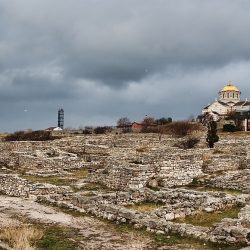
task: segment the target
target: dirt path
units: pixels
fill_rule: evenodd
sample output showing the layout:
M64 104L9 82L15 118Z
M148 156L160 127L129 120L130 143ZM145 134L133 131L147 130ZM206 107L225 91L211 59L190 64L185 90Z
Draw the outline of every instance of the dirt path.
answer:
M79 230L79 234L87 239L82 244L82 249L122 249L153 249L151 243L151 239L144 237L135 236L133 233L125 233L117 232L113 226L94 218L86 216L77 217L61 212L57 209L36 203L34 200L17 198L16 197L0 196L0 228L8 226L21 224L21 218L25 218L32 221L37 220L41 223L52 224L59 224L63 226L74 228Z
M209 248L201 246L185 245L161 246L160 248L149 236L136 233L132 231L126 231L117 230L116 226L110 223L105 222L93 217L87 216L74 217L73 215L62 212L59 209L40 204L31 199L26 199L13 197L3 196L0 195L0 229L9 226L14 226L22 224L24 220L32 224L37 222L40 224L52 225L54 224L70 228L77 229L78 234L76 236L83 236L84 240L79 242L79 249L88 250L164 250L182 250L186 249L191 250L206 250Z

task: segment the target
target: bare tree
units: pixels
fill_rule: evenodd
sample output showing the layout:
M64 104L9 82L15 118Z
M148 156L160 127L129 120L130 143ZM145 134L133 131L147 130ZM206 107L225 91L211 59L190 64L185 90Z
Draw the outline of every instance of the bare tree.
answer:
M130 125L131 123L131 122L128 117L121 117L123 118L119 118L117 122L117 126L120 127L125 127Z
M184 137L193 133L193 132L201 130L201 126L200 125L196 123L192 123L187 121L176 121L178 122L173 122L169 124L166 130L166 131L174 136L179 137Z
M154 125L155 123L155 119L152 117L150 117L146 116L143 121L142 123L146 126Z

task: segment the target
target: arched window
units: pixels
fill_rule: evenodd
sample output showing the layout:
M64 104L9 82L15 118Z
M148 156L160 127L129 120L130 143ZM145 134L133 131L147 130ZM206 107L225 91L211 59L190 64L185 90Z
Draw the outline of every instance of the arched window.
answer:
M235 94L233 92L233 98L235 98Z
M229 98L229 93L227 93L227 98Z

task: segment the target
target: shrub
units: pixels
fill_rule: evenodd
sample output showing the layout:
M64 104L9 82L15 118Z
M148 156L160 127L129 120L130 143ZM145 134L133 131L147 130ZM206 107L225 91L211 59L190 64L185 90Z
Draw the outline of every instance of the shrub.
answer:
M237 131L237 127L235 125L231 124L226 124L224 125L223 126L223 131L226 132L233 132Z
M156 120L156 123L159 125L165 125L172 122L172 118L170 117L166 118L164 117L161 118Z
M91 134L93 133L89 130L84 129L83 131L82 129L82 134Z
M44 131L40 130L42 131L33 131L31 132L19 131L12 134L7 135L4 139L6 141L44 141L57 139L58 137L53 137L50 131Z
M97 134L104 134L108 132L111 132L112 130L112 128L107 126L102 126L104 127L97 127L94 129L94 133Z
M177 122L173 122L168 125L165 130L165 132L173 135L174 136L179 137L183 137L187 135L192 133L193 132L201 130L201 128L200 124L190 122L186 121L179 121Z
M141 131L141 133L158 133L159 131L159 130L157 126L144 126Z
M191 137L187 139L177 143L177 144L174 145L176 146L183 149L189 149L194 148L196 144L200 141L198 138Z
M210 121L207 126L208 126L207 136L206 141L208 142L208 146L211 148L215 147L214 146L214 143L217 142L218 142L219 138L217 134L217 123L214 121Z

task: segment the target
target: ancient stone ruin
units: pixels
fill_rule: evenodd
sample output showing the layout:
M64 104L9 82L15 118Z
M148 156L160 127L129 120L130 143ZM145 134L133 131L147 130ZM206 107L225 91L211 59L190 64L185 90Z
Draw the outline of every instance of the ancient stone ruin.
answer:
M160 141L157 134L108 134L106 135L79 135L46 142L0 142L0 193L5 196L20 197L24 199L31 199L35 202L77 211L82 214L104 219L119 224L127 224L137 229L141 229L154 234L168 235L173 233L183 237L190 237L207 242L214 242L220 244L245 246L250 245L250 172L250 136L233 135L223 134L214 149L207 149L204 137L196 148L184 150L176 147L176 140L180 140L164 134ZM206 217L212 214L225 215L221 220L210 225L200 225L194 218L200 215ZM237 213L234 218L227 217L227 212L234 209ZM149 207L153 204L155 208L141 211L140 207Z

